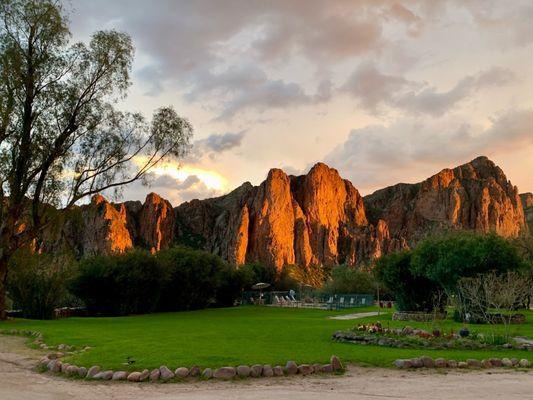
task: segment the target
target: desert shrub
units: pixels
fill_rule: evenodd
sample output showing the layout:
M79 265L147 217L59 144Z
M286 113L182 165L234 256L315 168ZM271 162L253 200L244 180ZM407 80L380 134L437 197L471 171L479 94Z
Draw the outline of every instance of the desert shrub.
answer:
M10 297L13 301L13 308L21 309L25 318L50 319L54 317L54 309L65 304L69 295L67 290L68 282L76 268L75 261L67 256L56 256L34 253L27 250L19 250L11 260L8 279L8 289Z
M376 290L376 281L372 274L355 268L344 265L340 265L333 268L331 274L331 278L327 281L323 287L323 292L336 294L347 293L374 294Z
M81 261L77 276L71 281L70 290L84 302L89 312L93 314L116 315L122 315L144 313L155 311L160 298L164 275L161 266L148 251L136 250L128 253L105 256L98 256L85 259Z
M332 267L328 266L317 265L308 267L307 266L289 265L284 268L282 272L286 272L290 281L288 282L292 288L299 285L308 285L314 288L321 288L331 275Z

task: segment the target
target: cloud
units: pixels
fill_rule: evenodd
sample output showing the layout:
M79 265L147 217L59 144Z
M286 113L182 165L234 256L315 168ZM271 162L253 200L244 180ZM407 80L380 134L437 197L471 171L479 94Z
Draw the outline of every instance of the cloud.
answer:
M375 63L367 62L358 66L340 90L356 98L363 107L373 113L377 113L380 107L385 106L391 107L416 114L425 114L438 117L443 115L459 103L480 90L492 87L499 87L507 85L515 80L514 74L508 69L495 67L464 78L459 81L448 91L439 91L436 87L424 82L411 81L401 76L389 75L380 71Z
M404 119L388 126L381 125L369 126L351 131L346 141L337 147L325 157L325 162L336 168L356 186L365 193L403 180L407 177L417 180L425 179L434 173L436 169L467 161L479 155L493 156L510 153L533 145L533 110L520 110L504 113L490 120L490 127L484 128L455 121L416 120Z
M197 162L205 156L209 157L210 159L214 159L220 154L234 149L240 147L247 131L240 131L238 132L228 132L221 134L212 134L204 139L197 140L193 143L192 152L187 156L186 160L190 162Z

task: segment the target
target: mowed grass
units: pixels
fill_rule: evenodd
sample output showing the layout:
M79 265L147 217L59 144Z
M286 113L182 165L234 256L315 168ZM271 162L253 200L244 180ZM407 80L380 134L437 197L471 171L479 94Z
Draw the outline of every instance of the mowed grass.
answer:
M90 346L91 350L68 357L65 361L81 366L101 365L106 370L156 368L163 364L172 367L198 365L202 367L262 363L260 364L284 365L288 359L301 363L326 363L332 354L338 355L343 361L365 366L390 367L396 358L408 358L425 354L434 357L459 360L471 358L504 357L531 358L531 352L516 350L490 350L476 351L454 350L401 349L338 343L331 340L333 331L351 328L359 323L381 321L384 326L399 327L406 325L432 330L432 324L391 321L391 309L384 315L355 320L334 320L327 318L333 315L377 310L371 307L346 310L341 312L320 310L247 306L232 308L108 318L71 318L48 321L35 321L18 319L0 323L0 329L36 330L43 333L45 342L52 347L63 343L79 347ZM512 325L511 334L533 337L533 312L526 312L527 323L523 325ZM460 329L462 325L449 320L439 323L440 329ZM481 332L492 332L494 327L483 325L470 325L471 330ZM137 361L129 367L123 365L128 356ZM497 327L501 332L504 327Z

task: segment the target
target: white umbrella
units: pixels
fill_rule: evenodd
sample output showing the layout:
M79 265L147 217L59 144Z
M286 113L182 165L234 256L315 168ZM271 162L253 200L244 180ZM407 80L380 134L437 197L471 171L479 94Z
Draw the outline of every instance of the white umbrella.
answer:
M262 302L262 289L269 287L271 285L268 283L260 282L255 284L251 287L253 288L251 289L260 290L260 294L259 299L260 297L260 302Z

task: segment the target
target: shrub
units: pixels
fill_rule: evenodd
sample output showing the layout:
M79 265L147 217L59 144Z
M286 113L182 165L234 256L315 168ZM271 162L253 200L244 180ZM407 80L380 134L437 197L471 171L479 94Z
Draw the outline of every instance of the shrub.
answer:
M19 250L11 260L8 279L8 290L13 303L13 307L22 309L24 318L49 319L54 318L54 309L65 304L68 295L67 284L75 269L75 261L66 256L55 256L32 253L27 250Z
M74 294L83 300L89 312L94 314L115 315L122 315L152 312L156 310L160 295L163 281L163 272L160 265L152 255L146 251L138 250L129 253L104 256L98 256L82 260L80 266L78 274L72 281L70 287Z

